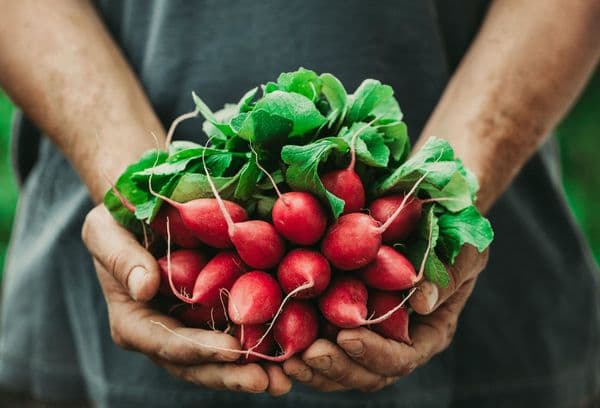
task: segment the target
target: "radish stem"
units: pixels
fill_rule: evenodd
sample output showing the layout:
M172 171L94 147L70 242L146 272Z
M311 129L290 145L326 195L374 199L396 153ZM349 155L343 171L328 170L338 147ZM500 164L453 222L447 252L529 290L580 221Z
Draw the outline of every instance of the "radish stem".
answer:
M166 137L165 143L165 147L168 149L171 143L176 127L182 122L188 119L192 118L197 117L200 112L197 108L196 110L181 115L176 118L171 124Z
M417 181L413 186L409 192L404 197L400 205L399 206L386 221L385 223L381 225L378 229L381 234L386 231L390 224L392 224L396 218L401 212L405 207L408 200L415 192L417 188L420 184L425 178L429 174L426 171Z
M202 161L205 173L213 194L224 217L228 226L228 233L230 237L234 235L235 227L234 222L226 208L224 203L218 192L216 187L210 175L206 164L205 155L206 148L211 139L208 139L205 145L205 148L202 152Z

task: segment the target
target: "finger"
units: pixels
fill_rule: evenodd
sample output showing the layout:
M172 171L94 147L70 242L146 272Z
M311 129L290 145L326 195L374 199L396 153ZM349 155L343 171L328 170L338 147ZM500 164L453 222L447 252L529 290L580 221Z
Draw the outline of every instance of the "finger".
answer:
M372 391L377 390L383 387L385 383L385 379L380 375L371 372L351 359L345 352L336 345L324 339L319 339L303 353L302 358L305 363L312 368L314 372L322 375L334 382L351 389L357 389L363 391Z
M347 330L341 330L336 341L353 360L372 371L388 377L400 377L409 374L417 367L425 363L436 354L448 347L454 335L459 314L472 290L474 285L474 279L466 283L449 299L432 314L425 316L414 315L411 330L412 346L407 344L384 338L373 332L364 328Z
M409 301L413 309L419 314L423 315L432 313L436 309L449 298L467 281L474 279L482 270L487 262L488 252L478 253L474 247L470 246L465 246L456 259L455 264L447 268L449 276L449 283L446 288L441 288L431 282L427 281L422 282L414 294Z
M123 287L128 289L130 296L134 299L142 301L149 301L156 293L160 284L160 276L157 263L153 256L138 243L133 235L118 225L104 206L97 206L87 215L82 230L82 238L88 249L92 254L110 273Z
M295 356L283 362L283 369L286 374L291 377L301 382L307 382L311 380L314 374L312 370L301 358Z
M150 356L173 363L190 365L210 361L234 361L239 358L240 353L225 350L240 350L239 341L233 337L220 332L182 327L181 323L174 319L162 314L143 303L132 301L125 290L98 262L96 266L99 281L107 301L111 334L115 343L123 348L139 351Z
M272 364L266 364L265 367L269 380L269 383L267 391L273 396L280 396L286 394L291 390L292 384L290 379L284 372L280 365Z
M336 392L349 390L347 388L333 381L321 374L314 371L299 358L297 357L293 357L285 362L283 366L285 373L296 380L304 384L323 392Z
M230 363L212 363L195 366L183 366L166 362L159 362L169 373L188 382L214 389L224 389L234 391L239 391L253 393L258 393L265 392L269 385L269 378L266 372L257 364L238 365Z

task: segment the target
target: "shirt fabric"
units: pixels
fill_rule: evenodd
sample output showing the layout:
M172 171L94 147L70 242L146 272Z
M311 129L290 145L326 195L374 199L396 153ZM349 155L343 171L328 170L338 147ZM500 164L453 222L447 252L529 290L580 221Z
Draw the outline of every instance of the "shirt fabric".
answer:
M0 334L0 385L47 400L89 400L99 407L221 406L278 407L306 405L313 407L549 407L582 405L598 394L600 360L598 352L600 319L597 271L563 198L554 143L552 139L528 162L507 192L497 202L489 215L496 234L488 264L461 316L452 346L412 374L377 393L321 393L296 383L291 393L281 398L210 390L176 380L141 354L121 350L111 341L105 304L90 257L79 237L83 219L92 206L88 193L65 158L27 119L16 118L14 156L23 189L6 267ZM488 1L377 1L268 1L98 0L95 6L141 81L162 122L166 125L175 117L194 108L189 94L193 89L214 109L237 99L244 91L300 66L337 75L350 92L365 78L375 78L393 86L414 142L482 21ZM178 136L202 141L200 120L183 123Z

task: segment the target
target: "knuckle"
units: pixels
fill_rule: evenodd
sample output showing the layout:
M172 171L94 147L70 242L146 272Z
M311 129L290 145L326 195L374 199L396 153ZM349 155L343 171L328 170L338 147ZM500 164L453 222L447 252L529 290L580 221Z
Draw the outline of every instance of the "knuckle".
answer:
M225 376L225 378L223 378L223 382L225 387L226 388L233 391L241 391L243 388L242 384L240 380L237 376Z
M131 349L130 345L122 334L117 325L116 325L112 323L110 325L110 331L111 337L114 343L119 347L127 350Z
M330 368L328 372L323 371L324 374L332 376L332 380L337 383L346 382L344 381L348 378L348 374L347 370L335 370L335 372L333 372Z
M457 323L456 320L452 320L447 323L445 340L443 344L443 349L444 349L448 348L451 344L454 338L456 331L457 327Z
M85 217L81 232L81 237L85 244L89 244L92 232L96 225L99 215L100 208L96 207L89 212Z
M410 361L400 366L396 373L397 378L398 377L404 377L410 374L416 369L417 365L417 363L413 361Z
M128 261L128 255L122 251L117 251L107 256L106 265L108 270L122 285L126 286L127 282L126 280L129 272Z

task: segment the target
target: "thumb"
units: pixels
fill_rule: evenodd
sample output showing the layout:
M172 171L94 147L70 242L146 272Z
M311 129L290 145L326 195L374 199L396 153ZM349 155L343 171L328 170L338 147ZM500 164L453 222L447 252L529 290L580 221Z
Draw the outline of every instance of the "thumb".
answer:
M155 295L160 284L160 275L157 262L149 252L144 249L133 235L117 224L104 206L98 205L87 215L82 228L82 239L90 252L123 287L127 289L132 299L140 301L148 301Z

